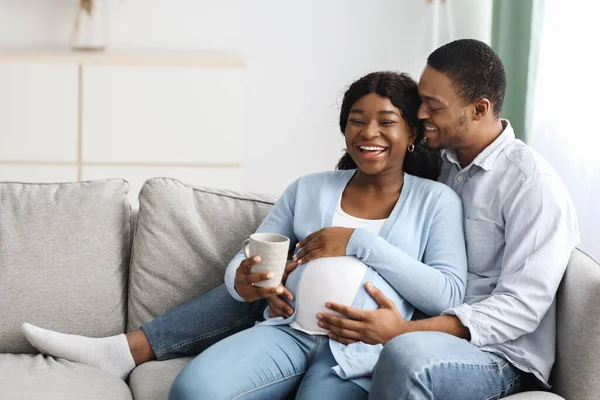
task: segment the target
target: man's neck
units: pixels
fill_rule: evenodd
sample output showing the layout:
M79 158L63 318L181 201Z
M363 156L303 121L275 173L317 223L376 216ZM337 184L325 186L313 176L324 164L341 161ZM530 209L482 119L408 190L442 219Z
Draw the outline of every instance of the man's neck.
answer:
M455 150L460 163L461 168L464 168L473 162L474 159L486 148L492 143L502 134L504 127L501 120L497 119L488 126L471 135L473 141L458 149Z

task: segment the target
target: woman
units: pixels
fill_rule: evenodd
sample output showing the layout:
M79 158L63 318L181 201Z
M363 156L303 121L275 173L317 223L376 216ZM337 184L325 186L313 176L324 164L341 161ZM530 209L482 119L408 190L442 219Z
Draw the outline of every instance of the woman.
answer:
M274 295L272 289L262 289L248 284L266 278L249 274L242 269L237 269L239 283L238 288L249 299L264 298L250 303L236 301L223 285L144 324L140 330L107 338L90 338L59 333L24 324L23 329L26 337L34 346L44 353L97 367L124 380L135 366L154 359L164 360L187 355L197 355L213 344L235 333L251 327L262 317L267 300L270 306L264 315L292 317L294 310L281 296L291 301L294 297L284 287L282 296ZM385 219L393 210L401 192L405 192L402 202L406 201L406 191L402 190L404 179L422 181L409 175L403 175L400 171L425 178L436 179L439 170L438 157L421 145L422 129L416 115L420 103L415 82L406 75L386 72L368 74L352 85L346 93L340 114L340 126L348 144L358 139L384 146L386 150L379 154L375 151L366 154L351 145L338 164L338 170L351 170L357 167L351 155L357 157L364 171L380 175L372 185L355 186L356 178L351 180L345 199L361 199L357 204L342 204L342 211L347 214L364 217L368 226L373 219ZM423 195L437 196L451 203L447 211L440 202L443 213L448 213L457 220L448 222L444 228L457 240L456 246L447 246L449 254L454 254L460 259L449 271L439 270L419 263L414 271L407 266L403 272L409 275L399 280L394 278L395 274L389 273L390 281L405 287L399 293L419 308L433 315L461 300L464 289L465 269L461 211L456 198L443 186L429 182L433 186L423 191ZM398 261L409 266L417 259L424 260L427 255L422 245L414 242L425 233L438 232L442 225L437 214L430 226L425 226L426 219L415 224L414 231L406 228L406 245L410 247L413 258L407 262L405 252L400 252ZM342 254L345 248L338 234L343 233L347 237L349 232L325 229L301 243L304 250L298 253L305 264L316 252L306 256L308 250L323 241L327 247L341 241ZM390 102L376 117L367 118L364 110L352 106L360 99L374 93ZM361 139L361 131L369 124L383 133ZM413 209L403 208L400 220L409 220L408 214L419 211L420 205L410 204ZM358 210L358 214L350 212L365 203L375 202L379 207ZM218 304L220 319L203 317ZM413 275L420 270L427 276L412 287ZM431 236L428 246L436 245L436 239ZM376 307L370 297L366 295L369 305ZM411 310L404 304L406 318ZM431 281L426 287L421 286L423 281ZM300 312L306 314L306 307L301 307ZM297 240L295 233L291 233L293 240ZM351 390L356 385L349 381ZM298 263L290 261L293 268Z
M340 162L340 170L302 177L289 186L257 231L283 234L289 238L297 251L294 258L300 265L288 276L285 286L293 296L291 305L295 312L289 317L268 318L263 323L229 337L210 347L190 363L176 378L170 393L170 400L205 398L216 399L248 398L267 399L286 398L298 388L298 399L367 399L374 365L384 343L366 344L361 342L345 345L329 339L316 317L333 298L359 309L377 309L378 305L365 289L373 285L394 302L403 319L410 319L416 307L431 316L462 303L466 278L466 261L460 200L451 189L434 181L417 177L434 175L436 164L420 146L424 134L416 115L420 103L416 84L408 75L385 72L371 73L353 83L345 94L340 114L340 126L346 142L347 154ZM225 281L229 293L239 301L251 301L278 294L272 289L258 288L252 284L263 277L247 273L260 258L246 259L241 252L230 263L226 271Z

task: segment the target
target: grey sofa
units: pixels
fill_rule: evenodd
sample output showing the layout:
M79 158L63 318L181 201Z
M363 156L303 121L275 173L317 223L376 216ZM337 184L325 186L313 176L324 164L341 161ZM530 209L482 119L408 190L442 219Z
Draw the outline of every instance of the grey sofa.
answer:
M55 330L93 336L108 336L138 328L141 323L209 290L222 282L225 267L245 237L254 231L276 200L270 196L203 188L193 188L168 178L157 178L147 181L139 195L139 215L132 211L127 198L128 184L121 180L105 180L76 183L48 184L0 183L0 399L145 399L166 399L171 382L191 358L150 362L137 367L126 383L92 367L39 355L25 340L20 330L21 323L26 321ZM555 393L529 392L516 395L511 399L600 399L600 385L596 379L600 371L600 323L597 319L600 309L600 265L577 249L573 254L557 298L559 326L557 348L557 362L553 372Z

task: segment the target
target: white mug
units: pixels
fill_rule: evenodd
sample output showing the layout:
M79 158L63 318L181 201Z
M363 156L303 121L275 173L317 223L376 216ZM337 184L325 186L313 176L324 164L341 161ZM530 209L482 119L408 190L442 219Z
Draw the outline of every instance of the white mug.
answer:
M268 233L255 233L245 240L243 244L243 252L246 258L249 258L257 256L261 256L261 261L253 266L251 270L252 273L259 273L272 272L275 276L271 279L255 283L255 286L264 287L277 287L281 282L285 268L290 244L290 239L283 235Z

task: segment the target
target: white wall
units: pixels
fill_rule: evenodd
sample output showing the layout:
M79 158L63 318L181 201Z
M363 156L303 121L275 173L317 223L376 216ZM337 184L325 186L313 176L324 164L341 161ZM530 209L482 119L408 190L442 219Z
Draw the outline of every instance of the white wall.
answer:
M332 168L341 154L343 143L337 123L340 96L349 83L363 74L375 70L390 69L407 71L417 78L431 49L429 12L431 7L426 0L307 0L299 1L269 0L102 0L111 2L111 47L117 48L206 49L234 51L241 54L246 64L245 109L241 110L244 123L244 152L243 163L246 189L279 193L299 175ZM66 46L77 2L73 0L0 0L0 47L38 46L51 47ZM473 37L489 42L492 0L455 0L451 2L455 20L456 38ZM443 28L441 44L451 39Z

